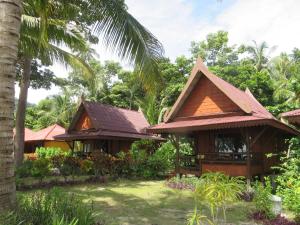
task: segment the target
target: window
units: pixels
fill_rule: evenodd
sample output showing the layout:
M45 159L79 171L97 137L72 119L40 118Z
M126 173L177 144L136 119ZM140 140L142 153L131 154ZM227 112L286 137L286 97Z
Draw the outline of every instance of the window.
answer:
M86 153L90 153L91 152L92 144L90 143L83 143L83 152Z
M245 143L241 135L239 134L217 134L215 137L215 150L218 154L219 159L222 160L240 160L244 161L246 158L246 151L247 151Z

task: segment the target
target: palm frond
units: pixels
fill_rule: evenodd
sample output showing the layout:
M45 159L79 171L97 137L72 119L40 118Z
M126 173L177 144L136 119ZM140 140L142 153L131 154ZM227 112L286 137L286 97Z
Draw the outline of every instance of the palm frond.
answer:
M120 58L134 64L136 69L139 73L140 77L145 85L154 87L154 81L159 80L159 71L157 65L163 54L163 49L162 45L155 37L152 33L143 26L129 13L127 11L126 7L118 1L99 1L98 6L93 6L99 8L98 22L94 25L94 32L99 35L101 35L105 46L110 50L117 54Z

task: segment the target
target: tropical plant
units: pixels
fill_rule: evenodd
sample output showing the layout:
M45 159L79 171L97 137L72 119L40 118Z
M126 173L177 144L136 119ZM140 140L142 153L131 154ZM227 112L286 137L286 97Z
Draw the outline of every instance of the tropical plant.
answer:
M217 222L216 221L218 217L218 213L220 210L222 211L224 220L226 221L226 212L229 205L239 201L239 197L243 190L245 186L243 180L238 177L230 177L222 173L217 172L215 173L205 173L201 178L197 184L195 192L195 205L202 208L206 206L209 210L213 222Z
M271 48L270 48L268 53L266 53L266 50L269 48L266 42L264 41L259 44L258 45L256 41L253 41L253 45L251 46L247 46L246 49L251 55L251 59L254 61L254 65L256 69L258 72L265 68L267 68L267 64L269 59L269 54L272 52L276 49L276 46L274 46Z
M278 168L280 173L276 180L278 185L276 191L277 195L281 196L283 200L283 204L286 208L294 213L297 220L300 220L300 183L299 179L300 167L300 160L298 152L295 153L288 157L284 157L281 159L282 161L281 165Z
M271 188L270 181L266 179L266 183L265 187L261 182L256 182L254 185L254 196L253 201L257 212L263 213L267 218L272 218L275 216L273 212L272 211L271 190Z
M50 170L50 161L48 159L40 158L42 159L38 159L32 162L31 175L31 176L39 179L39 180L41 184L43 180L48 174L49 176Z
M47 225L55 225L53 224L62 225L91 225L95 224L94 215L93 217L92 207L82 203L74 194L64 193L61 189L55 188L47 192L37 192L30 194L22 195L18 200L17 208L13 211L11 213L7 214L0 218L0 225L16 225L25 224L38 225L42 224Z
M19 30L21 22L21 0L0 0L0 46L1 51L0 58L0 78L1 82L0 89L0 103L1 107L0 112L0 119L1 123L0 130L0 157L1 161L0 166L0 179L6 181L1 183L0 188L0 212L4 209L11 208L15 205L15 191L14 168L13 145L13 131L14 97L14 85L16 73L16 63L18 50Z
M88 65L77 55L72 54L62 48L63 47L67 47L73 52L88 56L90 51L86 42L78 27L73 25L71 20L66 15L71 12L71 7L60 4L56 1L26 0L23 5L24 14L22 16L21 34L19 48L19 64L21 68L20 92L16 114L16 128L15 143L16 161L18 166L23 161L24 145L24 137L25 115L27 100L27 94L30 82L32 59L39 59L45 65L51 65L53 62L58 61L73 67L79 67L84 75L91 75L92 73Z
M215 225L212 221L207 218L207 216L200 214L197 208L198 207L195 207L194 212L188 216L188 220L187 225Z

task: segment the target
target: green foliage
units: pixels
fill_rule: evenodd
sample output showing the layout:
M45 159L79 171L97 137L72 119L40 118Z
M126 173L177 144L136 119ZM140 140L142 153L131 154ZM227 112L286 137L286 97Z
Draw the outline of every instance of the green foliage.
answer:
M272 205L271 194L272 188L268 179L267 178L265 183L266 183L265 187L262 183L258 182L257 181L254 185L254 196L253 200L256 210L265 214L268 218L272 218L275 216L272 211Z
M277 195L281 196L283 200L283 204L286 208L294 213L297 218L299 218L300 216L300 182L299 178L300 170L300 158L298 154L294 154L293 157L288 158L286 157L282 158L282 162L279 168L280 174L277 178L276 180L278 185L277 188L277 192L276 190Z
M18 167L16 169L16 177L19 178L30 177L31 175L34 162L35 161L28 160L24 160L22 164Z
M206 40L198 42L192 42L191 47L191 52L194 58L198 58L200 56L203 60L207 62L208 66L213 66L218 65L222 66L235 63L238 59L238 52L235 48L235 46L228 46L228 42L229 40L228 36L228 32L223 31L219 31L216 33L211 33L207 35Z
M156 150L155 155L162 160L169 170L174 169L175 163L175 153L176 151L174 145L169 141L162 143L160 147Z
M31 176L37 178L42 182L43 179L48 175L49 175L50 171L50 161L48 159L42 158L40 159L34 160L32 163Z
M94 162L90 160L86 159L85 159L81 161L80 164L80 168L83 174L91 174L93 172L94 166Z
M66 177L71 175L73 178L74 180L74 176L79 175L80 173L80 162L79 158L70 156L68 156L63 158L62 163L59 168L61 174L67 179L68 178Z
M60 148L56 147L40 147L36 149L36 153L39 159L40 158L44 158L49 159L56 156L67 156L71 154L71 150L65 151Z
M206 215L204 215L200 214L197 208L198 207L195 207L194 212L188 216L188 218L187 225L215 225L212 221L208 219Z
M4 217L0 219L0 224L7 225L17 225L21 224L36 225L81 225L91 225L95 224L94 217L92 211L92 207L89 207L84 204L73 194L64 193L59 189L55 188L47 192L35 192L35 193L22 196L18 199L18 203L15 210Z
M226 210L229 205L239 201L239 196L244 188L245 187L244 183L241 178L237 177L230 177L222 173L207 173L202 176L197 184L195 192L195 199L196 205L202 208L206 207L210 210L211 218L215 222L218 217L218 211L222 210L224 219L226 222Z

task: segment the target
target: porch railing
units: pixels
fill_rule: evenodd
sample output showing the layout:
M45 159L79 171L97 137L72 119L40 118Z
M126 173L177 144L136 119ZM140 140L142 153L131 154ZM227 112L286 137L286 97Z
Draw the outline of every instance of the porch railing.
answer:
M181 155L180 160L180 166L187 169L197 169L200 167L201 163L223 163L242 164L246 164L247 162L247 153L202 153L204 154L194 155ZM263 153L259 152L251 152L250 155L251 165L254 165L261 164L263 160Z

